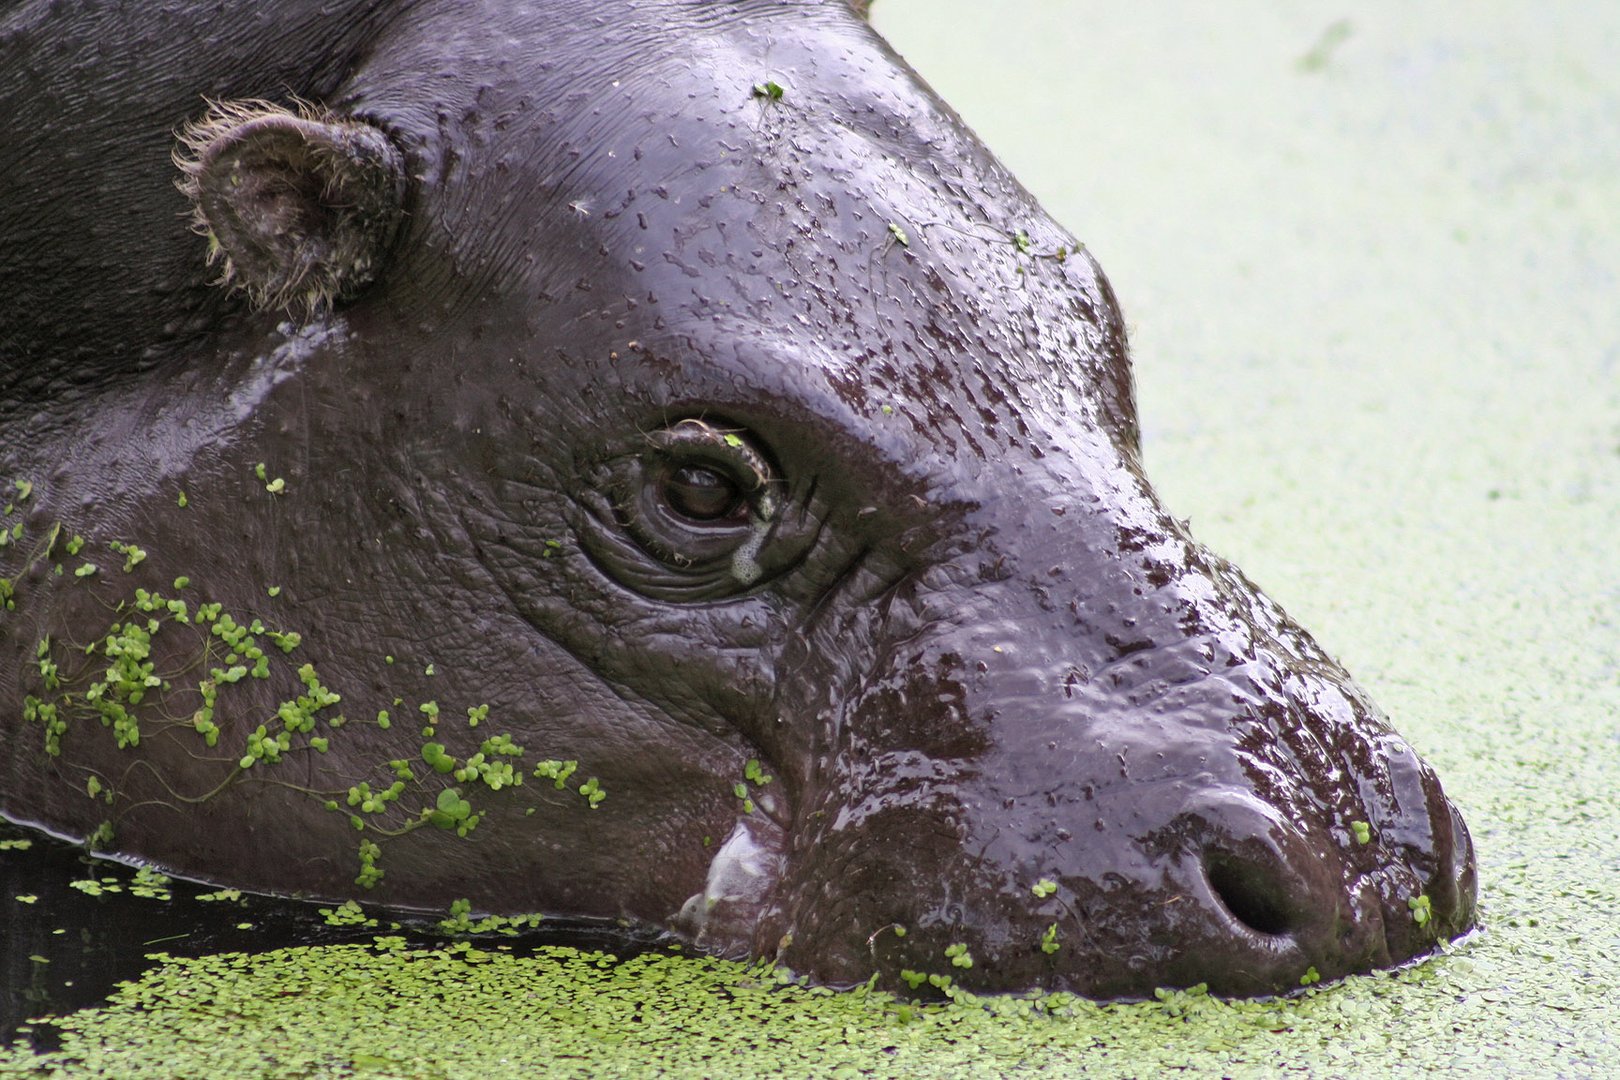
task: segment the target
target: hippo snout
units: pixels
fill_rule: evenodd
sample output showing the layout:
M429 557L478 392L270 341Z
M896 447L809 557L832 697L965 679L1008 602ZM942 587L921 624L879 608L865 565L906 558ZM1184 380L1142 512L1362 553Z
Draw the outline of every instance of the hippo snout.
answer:
M878 969L893 986L936 974L973 989L1000 990L1036 986L1109 999L1204 982L1219 993L1278 993L1315 980L1370 970L1423 954L1470 924L1474 894L1471 845L1457 813L1410 750L1405 755L1426 779L1410 788L1422 801L1334 805L1323 786L1288 781L1264 761L1260 746L1241 771L1223 771L1210 751L1221 743L1218 728L1189 734L1190 753L1094 725L1075 724L1071 732L1042 734L1022 752L1005 746L975 763L866 751L873 763L857 792L845 791L810 813L789 904L762 925L761 952L787 938L782 960L832 983L855 981ZM1264 723L1233 717L1220 725L1256 745L1272 736ZM1376 765L1355 779L1369 789L1386 790Z
M910 630L865 679L832 726L840 735L806 783L774 912L759 923L758 951L782 943L781 959L830 983L858 981L877 969L897 988L928 978L988 990L1038 986L1107 998L1203 983L1224 994L1271 993L1416 957L1469 926L1474 902L1473 854L1467 832L1436 778L1342 669L1246 579L1196 545L1168 518L1157 516L1104 545L1030 545L1015 554L995 539L978 545L956 573L931 573L887 601L890 625ZM945 603L953 583L972 580L973 598Z

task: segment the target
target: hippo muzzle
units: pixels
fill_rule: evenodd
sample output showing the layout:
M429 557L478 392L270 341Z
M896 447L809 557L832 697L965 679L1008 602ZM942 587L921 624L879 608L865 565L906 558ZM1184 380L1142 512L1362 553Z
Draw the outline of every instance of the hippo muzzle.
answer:
M1202 982L1222 993L1255 994L1388 965L1426 952L1471 924L1475 883L1469 833L1435 777L1347 674L1237 570L1199 546L1159 506L1133 459L1106 439L1076 440L1070 456L1004 473L989 462L946 541L861 599L861 624L836 619L811 630L802 664L864 646L840 700L823 702L790 812L766 828L744 828L716 862L720 899L691 924L705 944L735 953L772 954L826 982L948 974L959 985L996 989L1032 985L1107 998Z
M0 451L14 492L0 534L1 811L226 886L435 911L540 912L662 927L726 956L769 956L824 983L1062 989L1108 998L1203 982L1226 993L1269 993L1418 956L1471 925L1475 884L1469 834L1430 770L1311 637L1165 512L1143 476L1124 320L1102 270L842 1L229 2L206 21L167 5L25 5L0 23L0 103L31 141L27 168L1 172Z

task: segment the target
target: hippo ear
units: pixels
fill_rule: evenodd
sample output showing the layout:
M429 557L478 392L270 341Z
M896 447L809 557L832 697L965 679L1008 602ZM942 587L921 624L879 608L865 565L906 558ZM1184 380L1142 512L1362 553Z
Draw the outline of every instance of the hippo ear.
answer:
M220 283L244 290L257 308L310 314L355 296L373 280L400 222L407 183L402 156L387 136L373 125L339 117L306 105L294 112L261 100L213 104L206 116L182 129L175 159L183 174L178 185L192 202L195 230L209 238L209 263L224 262Z
M869 17L871 5L875 0L846 0L857 14L864 18Z

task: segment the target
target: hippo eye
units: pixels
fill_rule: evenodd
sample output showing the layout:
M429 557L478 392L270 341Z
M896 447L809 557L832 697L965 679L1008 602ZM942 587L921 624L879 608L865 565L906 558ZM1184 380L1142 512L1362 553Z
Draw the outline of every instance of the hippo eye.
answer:
M659 497L675 514L694 522L713 522L728 518L739 519L746 517L747 506L740 486L720 470L703 465L685 465L665 474L660 483Z
M650 430L643 429L593 468L578 496L588 511L578 522L581 546L599 570L641 596L677 603L710 603L748 595L799 565L818 536L821 520L801 503L790 504L792 488L782 468L746 426L709 417L684 419Z
M780 572L803 550L800 523L784 528L782 509L786 486L780 472L746 428L693 417L638 435L635 448L601 463L584 498L595 508L595 526L581 533L586 549L604 570L639 593L668 600L701 602L745 593Z

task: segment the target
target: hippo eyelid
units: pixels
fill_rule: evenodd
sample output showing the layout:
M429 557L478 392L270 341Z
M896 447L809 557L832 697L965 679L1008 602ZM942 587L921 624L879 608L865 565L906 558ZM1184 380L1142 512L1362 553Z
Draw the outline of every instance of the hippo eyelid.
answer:
M740 481L748 492L756 491L775 480L774 471L764 456L740 428L722 427L698 418L689 418L649 435L649 442L667 455L678 456L684 451L706 458L715 456L741 466Z
M781 490L784 484L778 471L743 428L723 425L698 418L688 418L649 434L648 439L667 474L685 467L711 468L731 477L745 497L748 508L747 525L757 534L776 520L782 505Z

